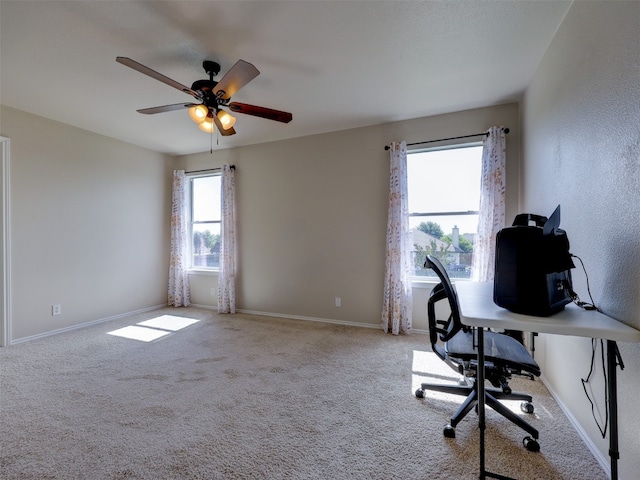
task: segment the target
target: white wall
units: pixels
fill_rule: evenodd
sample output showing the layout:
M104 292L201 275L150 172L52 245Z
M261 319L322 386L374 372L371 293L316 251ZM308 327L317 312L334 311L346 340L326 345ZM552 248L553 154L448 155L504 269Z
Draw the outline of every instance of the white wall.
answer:
M562 227L567 231L573 252L585 261L594 300L607 315L640 329L640 2L617 2L574 2L542 61L522 103L523 157L521 200L523 211L548 215L558 203L562 205ZM602 457L608 462L608 440L603 440L591 415L591 408L583 392L580 379L588 376L591 351L591 340L543 335L538 343L538 356L544 375L563 403L567 405L598 448ZM626 369L619 374L620 440L621 451L620 476L625 479L637 478L640 467L640 448L638 402L640 394L640 345L619 343ZM580 267L573 274L576 291L584 300L588 300L585 277ZM604 411L604 394L600 368L595 392L600 410Z
M177 165L188 171L219 166L225 163L235 164L238 211L239 265L237 301L238 309L374 325L379 325L382 299L388 193L389 155L383 147L395 139L413 142L482 132L494 125L504 125L512 130L507 137L509 201L507 217L512 218L516 214L519 153L518 105L505 105L265 144L179 157ZM192 302L203 305L215 305L217 298L210 295L211 288L217 288L217 277L191 275ZM415 289L415 329L426 329L426 297L429 289ZM449 179L424 179L425 189L432 182L450 181L456 175L454 171ZM336 309L334 302L336 295L342 298L342 306Z
M12 339L16 340L166 303L166 288L168 272L168 252L171 158L105 137L3 106L1 113L0 135L11 138L11 261ZM62 305L62 315L51 316L52 304Z

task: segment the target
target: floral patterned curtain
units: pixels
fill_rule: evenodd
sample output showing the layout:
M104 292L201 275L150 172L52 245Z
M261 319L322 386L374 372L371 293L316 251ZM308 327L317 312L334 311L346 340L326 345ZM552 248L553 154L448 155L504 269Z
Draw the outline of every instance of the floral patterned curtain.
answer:
M483 144L481 183L481 192L478 229L472 264L473 280L489 282L493 281L495 266L495 250L496 236L499 230L505 226L505 200L506 178L506 139L503 127L491 127L484 139Z
M186 197L185 174L183 170L175 170L173 175L172 198L171 225L170 248L170 261L168 291L168 304L174 306L188 306L190 303L190 296L189 285L186 267L187 263L188 241L187 234L188 230L187 225Z
M382 312L382 326L385 333L390 332L395 335L409 331L412 324L411 250L411 235L409 227L407 181L407 155L405 142L399 143L395 142L391 145L390 154L390 183L386 254L383 307Z
M236 314L235 295L236 253L236 226L235 203L235 168L225 164L222 168L221 201L221 235L220 268L218 282L218 313L227 313Z

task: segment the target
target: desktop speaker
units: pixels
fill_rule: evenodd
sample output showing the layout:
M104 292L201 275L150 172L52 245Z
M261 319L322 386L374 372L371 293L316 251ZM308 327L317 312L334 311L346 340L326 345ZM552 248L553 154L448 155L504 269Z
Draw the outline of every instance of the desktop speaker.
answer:
M572 301L571 269L575 268L569 250L569 242L565 231L559 228L560 218L560 207L559 205L549 218L540 215L524 214L517 215L512 226L501 229L498 233L496 239L495 273L494 278L494 301L497 305L517 313L539 316L548 316L562 310L566 304Z

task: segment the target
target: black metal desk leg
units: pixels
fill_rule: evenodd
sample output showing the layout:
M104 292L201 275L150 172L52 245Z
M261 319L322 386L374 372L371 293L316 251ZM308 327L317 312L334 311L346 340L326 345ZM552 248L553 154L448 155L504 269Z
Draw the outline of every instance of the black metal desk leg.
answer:
M486 475L485 466L485 388L484 383L485 379L484 358L484 328L477 327L478 349L477 361L478 363L476 376L477 388L477 393L478 397L477 401L480 436L480 480L484 480Z
M487 478L492 478L500 480L515 480L509 477L487 471L485 467L485 431L486 427L485 408L486 403L485 386L485 370L484 366L485 360L484 328L478 326L477 331L477 350L478 348L477 359L478 363L476 377L478 416L480 435L480 469L479 476L480 480L484 480Z
M607 360L608 380L607 384L608 394L608 405L610 421L610 434L609 450L611 469L611 480L618 480L618 461L619 457L618 434L617 394L617 372L618 360L620 360L620 367L624 368L618 351L616 342L612 340L607 340Z

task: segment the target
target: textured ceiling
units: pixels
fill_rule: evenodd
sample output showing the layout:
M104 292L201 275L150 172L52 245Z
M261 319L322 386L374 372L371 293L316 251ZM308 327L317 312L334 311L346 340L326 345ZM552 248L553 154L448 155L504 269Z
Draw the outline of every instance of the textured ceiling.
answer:
M0 100L2 104L171 155L209 151L211 138L189 120L186 110L141 116L136 109L194 100L190 96L115 62L116 56L127 56L187 86L197 79L207 78L201 63L207 58L221 64L221 77L239 58L254 64L262 73L234 96L232 100L293 112L293 120L289 125L238 114L234 136L214 138L214 148L228 148L518 101L572 1L560 1L215 1L1 1L0 8Z

